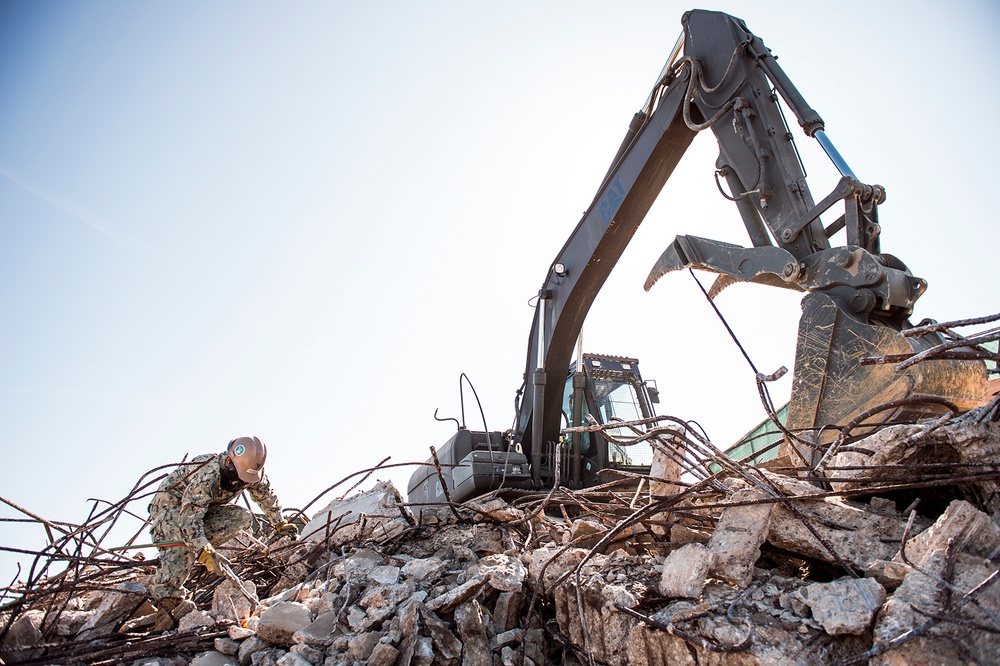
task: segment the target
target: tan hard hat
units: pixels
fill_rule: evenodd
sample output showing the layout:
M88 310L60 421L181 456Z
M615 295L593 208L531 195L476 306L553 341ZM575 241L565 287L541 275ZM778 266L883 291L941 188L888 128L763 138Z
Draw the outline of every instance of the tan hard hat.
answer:
M227 454L233 462L240 479L247 483L258 483L262 477L262 471L267 455L266 448L263 442L257 437L240 437L229 443Z

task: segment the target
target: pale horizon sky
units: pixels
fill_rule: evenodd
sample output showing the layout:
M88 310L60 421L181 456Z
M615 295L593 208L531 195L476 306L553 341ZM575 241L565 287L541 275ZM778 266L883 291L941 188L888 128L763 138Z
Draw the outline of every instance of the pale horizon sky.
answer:
M534 297L548 267L591 200L633 116L645 100L691 6L670 1L585 2L217 2L3 0L0 9L0 439L3 455L0 495L50 520L83 523L93 497L116 502L151 468L221 448L240 434L260 435L270 449L266 470L285 507L301 507L336 480L391 456L391 463L421 461L455 429L432 416L459 417L459 375L470 376L492 430L509 429L523 370ZM1000 233L992 206L1000 89L991 46L1000 24L1000 8L985 0L897 3L732 0L710 7L739 16L770 47L802 94L826 121L828 134L860 179L885 185L882 246L930 283L912 319L948 320L995 314L1000 303L992 284ZM638 357L643 375L661 387L659 412L697 421L722 449L763 419L752 372L687 274L667 275L647 294L642 280L673 236L687 233L749 246L739 215L714 185L715 138L705 131L684 158L595 303L583 333L586 351ZM716 302L762 372L792 366L800 295L757 285L735 285ZM813 141L795 130L816 201L828 193L838 177ZM0 523L0 545L36 549L45 544L41 528ZM375 474L405 492L410 468ZM0 582L14 580L14 560L0 553ZM480 430L479 411L466 393L467 425ZM790 375L774 386L776 401L787 399ZM0 518L23 516L0 505Z

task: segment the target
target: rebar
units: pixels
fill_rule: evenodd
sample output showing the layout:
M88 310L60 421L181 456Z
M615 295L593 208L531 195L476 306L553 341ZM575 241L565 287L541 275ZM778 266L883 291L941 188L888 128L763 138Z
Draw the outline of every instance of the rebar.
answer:
M993 328L968 336L963 336L952 330L959 327L989 323L1000 320L1000 314L959 320L950 322L926 324L901 331L904 337L919 337L932 333L944 333L945 341L919 353L866 357L861 359L861 365L871 365L891 363L896 364L894 368L897 372L916 364L930 360L975 360L992 361L994 365L990 372L996 374L1000 360L1000 355L982 345L1000 340L1000 328ZM962 351L952 351L961 347Z
M526 553L539 536L558 523L568 526L585 517L597 524L597 531L568 540L543 564L527 611L535 613L541 595L553 592L556 586L575 582L578 607L583 605L581 572L588 561L627 539L631 548L656 552L665 546L651 526L685 524L709 531L725 509L756 504L780 504L788 508L847 573L858 575L816 529L829 523L809 506L828 498L857 498L934 488L1000 482L1000 463L968 461L859 465L827 464L866 430L866 436L888 425L862 421L833 426L840 434L817 469L805 464L763 471L750 464L751 458L733 460L692 424L672 415L634 421L618 421L567 429L563 433L596 432L617 445L630 446L647 440L656 453L676 463L685 479L665 479L626 470L608 470L600 485L575 490L560 485L561 446L555 447L552 487L521 491L496 491L521 515L498 526L512 552ZM147 524L134 503L148 497L171 464L145 472L126 497L114 503L95 498L86 521L78 525L45 518L3 497L0 501L27 517L12 520L40 525L45 543L37 549L0 546L2 550L33 558L24 583L15 581L0 590L0 643L23 611L38 607L47 611L42 632L49 632L74 596L114 589L114 584L151 573L158 560L130 556ZM369 532L363 529L345 536L344 530L354 519L332 513L314 541L271 540L245 533L229 544L227 555L238 578L255 582L259 598L265 599L293 564L302 564L308 571L296 574L298 582L329 574L334 563L344 561L352 550L371 546ZM177 649L182 642L176 636L136 638L134 634L117 634L111 638L67 644L45 643L45 655L27 663L99 663L130 660L131 655L152 656ZM301 517L326 494L351 481L349 493L378 469L433 464L444 482L443 467L432 448L433 463L412 462L387 465L388 457L373 467L350 474L294 512ZM479 499L443 502L456 524L491 519L490 508ZM994 579L995 574L971 592L944 586L962 597L929 616L927 627L942 621L968 622L956 613ZM221 579L196 565L188 582L196 602L204 608ZM579 562L547 585L543 577L548 566L569 549L586 545L587 552ZM745 649L742 637L730 646L714 643L673 625L674 634L707 650ZM784 492L773 480L779 474L824 485L813 492ZM139 525L125 544L105 545L110 534L132 519ZM734 502L732 478L762 492L762 497ZM404 536L425 533L435 526L412 523L404 502L398 509L409 524ZM396 549L404 537L384 534L380 549ZM660 481L674 491L656 495L644 483ZM894 647L928 629L919 628L890 642ZM133 637L128 645L115 645L121 635ZM869 416L894 406L888 403L869 411ZM727 615L734 624L744 624L729 608ZM352 589L352 575L348 570L346 603ZM913 438L929 436L926 424ZM632 431L633 437L618 437L613 432ZM766 409L771 401L762 388ZM745 635L752 641L752 626ZM843 482L851 487L829 486ZM584 642L590 641L584 626Z

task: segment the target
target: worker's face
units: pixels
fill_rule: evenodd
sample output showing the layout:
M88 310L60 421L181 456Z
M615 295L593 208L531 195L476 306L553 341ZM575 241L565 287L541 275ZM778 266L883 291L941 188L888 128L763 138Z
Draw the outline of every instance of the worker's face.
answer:
M222 489L228 492L236 492L244 488L247 484L239 478L238 472L231 458L227 456L221 471L220 485Z

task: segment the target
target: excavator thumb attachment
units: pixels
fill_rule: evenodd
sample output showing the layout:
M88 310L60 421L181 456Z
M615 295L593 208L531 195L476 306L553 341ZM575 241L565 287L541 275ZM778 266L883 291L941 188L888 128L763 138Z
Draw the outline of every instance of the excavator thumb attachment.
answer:
M748 248L724 242L688 235L679 235L664 251L650 272L643 287L647 292L665 274L688 267L713 272L736 281L752 282L793 289L802 289L793 281L799 277L799 264L789 252L781 248L770 246Z
M829 426L845 425L862 413L894 401L906 401L902 405L872 414L867 423L923 418L942 414L949 410L939 400L944 399L962 411L981 405L987 392L987 374L984 362L971 360L928 360L897 372L892 364L861 365L862 358L918 353L943 342L939 336L905 337L893 328L864 323L852 317L827 294L812 292L803 298L798 334L787 428L803 439L823 447L835 440L840 430ZM822 450L785 439L779 457L789 456L792 463L815 465L822 455Z

